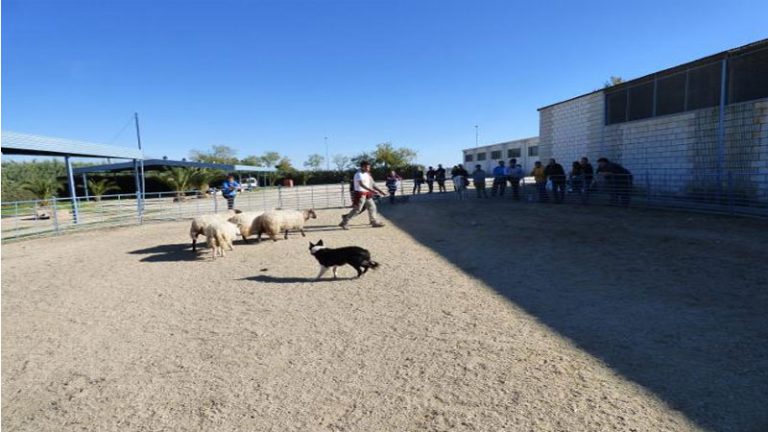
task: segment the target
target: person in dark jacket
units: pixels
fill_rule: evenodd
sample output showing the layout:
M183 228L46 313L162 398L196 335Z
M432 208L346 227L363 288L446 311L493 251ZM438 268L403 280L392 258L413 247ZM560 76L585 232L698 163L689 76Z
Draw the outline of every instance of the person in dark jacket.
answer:
M558 164L554 158L550 159L548 164L545 168L545 175L547 176L547 180L551 182L554 201L556 203L562 203L565 195L566 175L562 165Z
M413 189L412 194L420 194L421 190L421 185L423 184L424 180L424 174L423 170L419 167L417 167L414 172L413 175L414 186Z
M435 171L436 180L438 185L438 191L441 192L446 192L445 182L446 180L446 171L442 166L441 164L438 164L438 168Z
M596 173L603 176L606 188L610 196L610 203L613 205L620 205L625 207L629 206L633 180L631 172L619 164L610 161L605 157L598 159L598 168Z
M583 177L583 188L581 196L583 204L586 204L590 193L593 188L594 180L594 170L587 157L582 157L580 160L581 169Z
M433 186L436 179L436 171L430 165L426 173L426 180L428 187L428 193L433 193Z
M584 177L582 167L579 161L574 161L572 164L572 168L569 174L570 190L573 193L575 193L581 196L583 195L584 183Z

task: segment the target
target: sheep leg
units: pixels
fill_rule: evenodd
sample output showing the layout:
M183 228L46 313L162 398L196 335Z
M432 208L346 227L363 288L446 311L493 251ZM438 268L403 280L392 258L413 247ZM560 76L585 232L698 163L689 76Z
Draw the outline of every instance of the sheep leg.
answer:
M334 279L337 279L338 278L337 273L337 266L335 266L334 265L333 270Z
M300 230L302 237L306 237L306 235L304 230L303 228Z
M198 239L194 238L192 240L192 251L195 252L196 252L196 246L197 240Z
M321 266L321 269L317 277L317 279L319 279L327 272L328 268L329 267Z
M284 239L286 240L288 239L288 235L289 231L287 228L285 231Z

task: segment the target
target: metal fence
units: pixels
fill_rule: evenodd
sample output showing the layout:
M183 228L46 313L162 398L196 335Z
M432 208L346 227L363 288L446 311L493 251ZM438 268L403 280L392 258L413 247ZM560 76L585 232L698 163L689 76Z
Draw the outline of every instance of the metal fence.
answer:
M105 195L100 197L77 197L77 221L73 211L73 200L69 198L53 198L46 200L19 201L2 203L2 240L8 240L62 233L67 231L103 227L137 224L156 221L179 220L226 210L228 202L218 194L204 194L198 191L150 193L144 195L143 206L138 202L136 194ZM236 208L244 211L280 208L315 208L319 209L344 207L352 204L348 184L328 184L311 186L260 188L238 194L235 204Z
M683 175L672 172L655 171L636 174L629 178L607 179L598 175L588 187L577 179L565 179L561 189L549 182L537 184L532 176L519 181L517 197L522 203L557 202L578 205L612 205L633 207L666 208L768 217L768 173L754 172L703 172L692 175ZM179 220L226 210L227 202L221 196L203 194L198 191L147 193L141 207L134 194L104 195L100 199L77 197L78 219L73 218L72 199L53 198L48 200L21 201L2 203L2 237L4 241L61 233L74 230L135 224L157 221ZM239 193L234 207L244 211L280 208L302 209L307 208L324 209L349 207L351 203L349 183L307 186L263 188ZM447 193L439 193L437 182L433 186L434 193L430 193L426 183L421 186L421 193L414 194L414 181L403 180L396 195L396 202L407 199L445 201L478 199L478 191L472 184L458 193L450 179L445 182ZM503 198L499 184L495 195L501 199L515 199L514 189L509 182L505 182ZM489 198L494 195L493 178L486 179L486 193ZM382 199L383 205L388 205L389 199Z

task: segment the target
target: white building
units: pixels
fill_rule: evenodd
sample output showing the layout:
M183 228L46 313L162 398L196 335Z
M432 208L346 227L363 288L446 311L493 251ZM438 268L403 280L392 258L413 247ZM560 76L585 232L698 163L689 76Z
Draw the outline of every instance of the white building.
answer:
M499 160L503 160L508 165L510 159L517 159L517 163L522 166L523 170L527 173L531 171L535 162L539 160L538 145L539 141L538 137L528 138L504 142L478 147L463 150L464 167L471 173L474 169L475 165L480 164L485 171L490 174L493 168L497 166Z
M553 157L565 165L586 155L594 162L600 157L606 157L623 165L634 174L636 188L641 192L701 200L727 196L737 203L768 203L768 38L748 45L723 52L577 97L540 108L539 152L542 159Z

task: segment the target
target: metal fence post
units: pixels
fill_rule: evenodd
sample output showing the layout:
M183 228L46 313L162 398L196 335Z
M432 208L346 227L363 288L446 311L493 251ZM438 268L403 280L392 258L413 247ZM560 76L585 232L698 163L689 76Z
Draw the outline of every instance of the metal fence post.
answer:
M52 209L53 217L54 229L57 234L59 234L60 233L58 220L58 215L56 198L54 196L52 199Z
M733 215L735 211L734 198L734 186L733 175L732 171L728 171L727 175L728 189L727 188L729 213Z
M18 238L18 230L19 210L19 206L17 201L15 204L15 208L14 227L14 238Z

